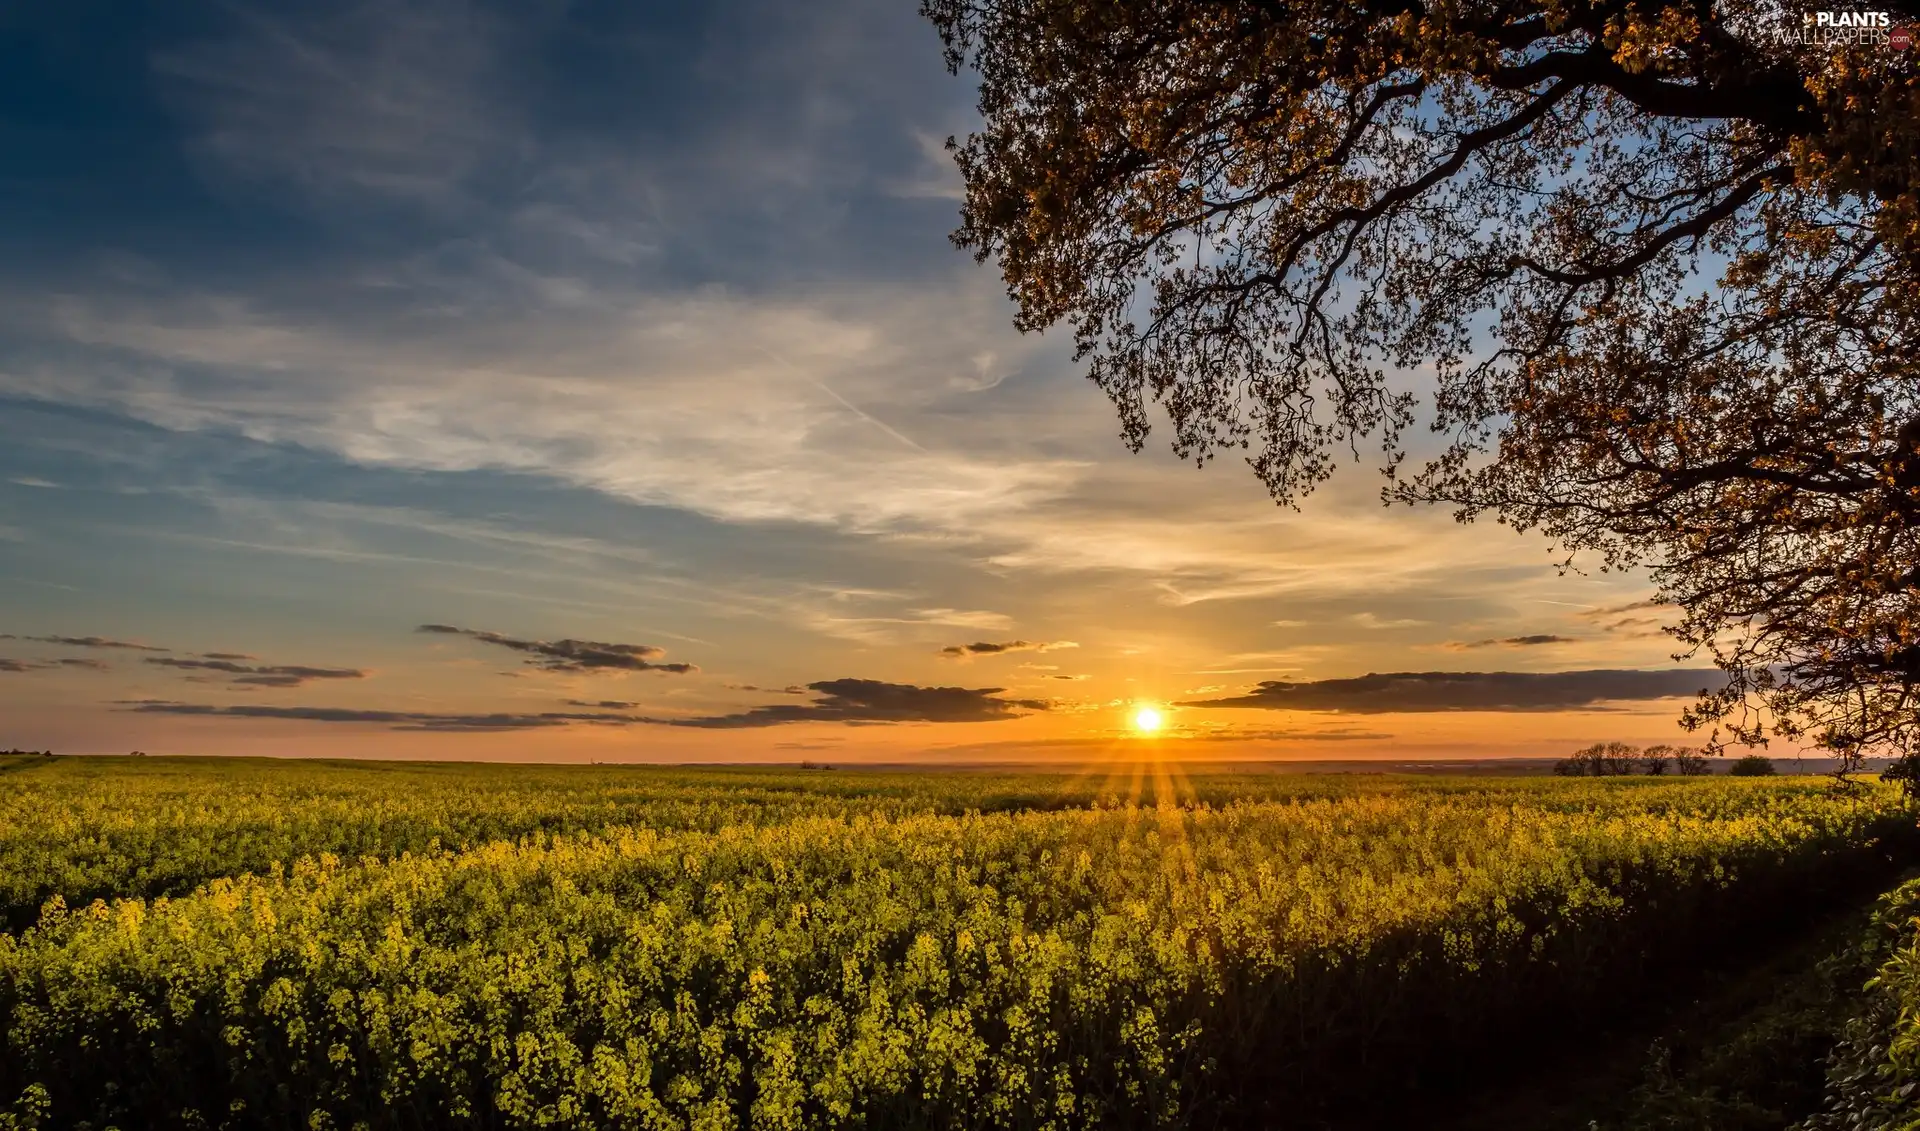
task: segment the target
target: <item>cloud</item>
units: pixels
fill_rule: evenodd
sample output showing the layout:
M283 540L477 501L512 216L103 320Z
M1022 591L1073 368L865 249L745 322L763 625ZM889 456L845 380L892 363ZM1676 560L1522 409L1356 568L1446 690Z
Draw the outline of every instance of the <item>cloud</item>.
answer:
M748 728L817 721L854 724L912 722L989 722L1023 717L1018 710L1046 711L1052 704L1041 700L995 698L1004 688L925 687L872 680L847 678L810 683L808 687L824 696L810 703L760 706L735 714L666 720L677 726L721 729Z
M189 659L169 657L146 658L145 663L178 669L220 672L232 676L228 683L235 686L284 688L299 687L316 680L362 679L369 674L366 670L351 668L327 668L299 665L247 665L224 659Z
M259 658L251 654L224 652L205 652L197 654L202 658L212 660L243 661L250 661Z
M921 158L920 167L913 176L893 179L886 183L885 189L889 195L910 199L938 199L958 202L965 200L965 186L958 173L953 158L946 150L944 137L924 130L913 130L913 137Z
M123 641L95 636L76 637L51 635L41 636L0 634L0 639L11 639L89 648L134 650L152 652L168 652L172 649L133 642Z
M1384 619L1371 612L1360 612L1349 618L1359 627L1371 630L1383 630L1419 626L1428 622L1418 619L1404 618Z
M983 641L960 645L953 645L942 648L939 654L946 657L964 660L977 656L994 655L1028 651L1043 652L1080 647L1075 641L1034 642L1023 639L1003 642L987 642Z
M403 5L364 2L322 5L308 13L272 6L238 10L226 34L162 51L153 58L153 70L173 105L188 119L193 152L213 171L280 190L291 188L313 202L330 204L365 197L445 204L457 185L514 137L509 109L486 94L504 83L494 67L499 30L487 12L457 0L411 0Z
M1602 619L1636 611L1678 608L1672 604L1653 598L1647 598L1612 606L1606 606L1586 610L1579 615L1591 619Z
M461 635L513 650L532 654L533 658L524 662L542 670L556 672L585 672L607 670L658 671L682 674L698 671L696 666L686 662L654 663L655 659L665 655L665 650L658 646L566 639L551 642L508 637L495 632L467 629L441 624L423 624L415 630L420 633Z
M495 731L556 728L577 724L604 726L660 725L714 729L752 728L811 721L865 725L908 722L983 722L1023 717L1020 712L1048 710L1046 701L994 698L1001 688L922 687L858 679L838 679L808 685L822 697L810 703L763 706L735 714L692 718L661 718L625 713L627 702L567 700L569 706L590 708L582 711L466 714L331 707L238 705L221 706L156 699L122 700L117 705L130 712L191 716L383 725L398 731Z
M1092 678L1088 675L1084 674L1053 674L1043 677L1049 679L1067 681L1084 681Z
M34 671L68 669L80 669L98 671L110 670L110 665L100 660L88 658L69 658L50 660L0 658L0 672L13 673L21 673Z
M971 610L940 607L904 609L894 616L845 614L834 607L858 600L896 598L900 595L873 591L842 590L828 593L830 605L809 607L804 603L790 603L789 612L804 626L826 635L870 645L895 643L931 627L957 628L985 632L1007 631L1013 622L1007 615L986 610Z
M772 694L805 695L808 689L798 685L791 685L780 688L763 687L750 684L727 684L727 689Z
M156 713L188 716L286 720L344 724L382 724L399 731L502 731L562 727L577 723L618 726L651 721L634 716L592 712L570 713L554 712L526 713L453 714L322 707L241 705L219 706L159 700L131 700L118 702L122 709L136 713Z
M1469 642L1453 641L1441 645L1445 650L1460 651L1499 646L1510 647L1530 647L1578 642L1576 638L1552 634L1531 634L1506 638L1492 638Z
M1259 741L1384 741L1393 739L1395 735L1383 732L1349 729L1313 731L1267 728L1250 728L1201 733L1182 736L1188 740L1210 742Z
M638 706L638 702L610 700L588 701L573 699L563 700L567 705L578 707L611 710L627 710Z
M1632 638L1653 638L1667 636L1663 629L1664 616L1656 615L1634 615L1678 612L1678 607L1669 603L1649 598L1612 606L1601 607L1584 611L1578 615L1591 623L1602 632Z
M1015 456L951 441L929 448L895 425L945 398L946 359L978 349L979 323L1001 324L1000 295L990 286L758 299L717 290L681 295L635 290L630 280L582 280L476 236L464 261L367 265L361 273L380 277L381 310L315 309L299 296L146 291L128 296L41 296L26 310L7 294L6 323L36 326L51 355L117 359L83 375L60 363L0 370L0 391L124 413L174 431L231 431L261 442L310 446L359 464L450 472L483 469L533 472L639 504L673 506L724 521L793 521L873 533L934 530L978 543L981 524L1064 494L1085 461ZM339 282L343 290L367 289L359 277ZM1038 348L1016 340L1007 349L1024 355Z
M1370 673L1362 677L1311 682L1261 681L1253 691L1241 696L1182 702L1180 706L1373 713L1460 711L1552 711L1577 709L1601 703L1691 696L1723 680L1715 669L1678 669L1674 670L1594 670L1547 673L1484 672Z

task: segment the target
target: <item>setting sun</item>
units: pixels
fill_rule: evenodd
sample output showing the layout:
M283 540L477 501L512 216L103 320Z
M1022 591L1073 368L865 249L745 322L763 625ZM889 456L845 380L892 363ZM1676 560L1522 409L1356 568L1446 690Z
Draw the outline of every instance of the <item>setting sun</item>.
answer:
M1151 706L1143 705L1136 708L1132 716L1132 724L1137 733L1150 734L1160 731L1165 720L1161 711Z

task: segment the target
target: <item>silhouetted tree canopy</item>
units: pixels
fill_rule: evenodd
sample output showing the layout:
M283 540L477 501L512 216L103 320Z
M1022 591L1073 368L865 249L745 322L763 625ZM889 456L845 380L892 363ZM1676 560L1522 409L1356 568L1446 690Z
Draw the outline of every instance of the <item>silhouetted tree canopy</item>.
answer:
M1148 436L1148 400L1165 409L1177 454L1200 462L1239 447L1277 500L1292 503L1326 477L1341 449L1379 448L1392 498L1443 502L1547 535L1612 567L1643 565L1682 616L1674 630L1686 649L1709 652L1733 678L1687 717L1743 740L1808 734L1839 751L1915 754L1920 660L1920 390L1913 353L1920 258L1920 90L1914 55L1882 44L1800 42L1801 10L1776 4L1602 0L1143 0L923 0L956 69L978 69L983 129L953 146L967 186L957 244L999 264L1023 330L1068 324L1090 377L1108 393L1136 450ZM1405 468L1404 433L1421 418L1422 393L1445 454ZM1920 24L1912 1L1874 5Z
M1623 742L1613 741L1590 745L1555 763L1553 770L1558 776L1606 776L1635 774L1643 767L1641 753L1637 748ZM1664 772L1664 761L1661 770L1648 772Z

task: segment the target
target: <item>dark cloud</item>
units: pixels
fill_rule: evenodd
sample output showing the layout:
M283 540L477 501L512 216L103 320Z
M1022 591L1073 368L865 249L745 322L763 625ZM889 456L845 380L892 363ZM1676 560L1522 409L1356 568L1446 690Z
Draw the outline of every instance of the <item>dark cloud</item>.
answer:
M1083 674L1076 674L1072 675L1064 674L1055 674L1044 677L1049 679L1067 681L1084 681L1090 679L1090 676Z
M1362 677L1311 682L1262 681L1253 691L1241 696L1184 702L1180 706L1224 708L1233 707L1361 713L1460 711L1545 711L1575 709L1607 702L1686 697L1722 682L1723 676L1715 669L1594 670L1547 673L1484 672L1370 673Z
M665 654L664 649L655 646L569 639L546 641L519 639L492 632L439 624L418 625L417 632L466 636L480 641L533 655L526 663L548 671L563 672L585 672L603 670L659 671L684 674L699 670L695 665L683 662L661 663L651 662Z
M1023 639L1003 642L979 642L949 646L941 649L939 654L945 657L964 660L977 656L986 656L1028 651L1043 652L1079 647L1075 641L1032 642Z
M228 682L234 686L283 688L300 687L312 680L365 679L369 673L363 669L318 667L299 665L271 665L257 666L241 664L229 659L189 659L169 657L157 657L144 660L148 664L186 670L200 670L226 673L232 677Z
M68 658L56 660L27 660L0 658L0 673L20 673L33 671L69 668L99 671L110 670L110 665L102 661L88 658Z
M292 720L324 723L381 724L399 731L505 731L562 727L575 723L621 726L654 721L622 714L551 712L458 714L321 707L241 705L223 706L184 703L161 700L131 700L118 703L125 711L207 717Z
M161 699L121 700L116 705L131 712L210 717L295 720L324 723L380 724L396 730L493 731L564 727L575 723L601 726L660 725L722 729L760 727L807 721L839 722L850 726L910 722L974 722L1018 718L1020 710L1048 710L1051 704L1038 700L1005 700L993 697L1003 689L931 688L869 680L843 679L809 684L822 697L810 703L761 706L737 714L696 718L660 718L625 713L623 709L635 705L621 701L566 700L566 705L591 709L565 712L459 714L328 707L193 704Z
M255 660L259 657L250 654L226 652L204 652L197 654L202 658L212 660L239 661L248 661Z
M780 688L771 688L748 684L734 685L725 685L728 689L773 694L806 695L809 689L798 685L790 685Z
M172 650L167 648L94 636L76 637L51 635L43 636L0 634L0 639L10 639L88 648L133 650L152 652L167 652Z
M923 687L863 679L836 679L806 685L823 697L810 703L768 705L733 714L698 718L666 720L677 726L711 728L751 728L812 721L843 722L851 725L904 722L986 722L1022 717L1017 709L1044 711L1052 705L1043 700L1010 700L995 698L1004 688Z
M1442 646L1450 650L1458 651L1500 646L1509 647L1527 647L1578 642L1576 638L1552 634L1533 634L1503 638L1492 638L1469 642L1450 642Z

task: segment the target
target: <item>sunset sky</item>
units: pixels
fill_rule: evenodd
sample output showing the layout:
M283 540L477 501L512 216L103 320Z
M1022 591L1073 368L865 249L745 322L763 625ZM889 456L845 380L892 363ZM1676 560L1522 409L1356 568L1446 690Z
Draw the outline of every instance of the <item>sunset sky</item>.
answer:
M971 82L948 75L912 0L677 4L421 2L114 5L77 0L0 11L0 634L0 745L72 751L596 760L1068 760L1142 748L1205 759L1561 755L1592 740L1677 741L1681 699L1710 680L1699 660L1675 662L1641 576L1560 574L1544 540L1378 503L1379 475L1354 464L1299 512L1278 509L1233 457L1199 471L1154 442L1130 455L1108 402L1075 368L1064 335L1020 336L995 271L950 247L960 185L941 144L973 123ZM1127 719L1137 701L1167 707L1162 737L1134 738Z

